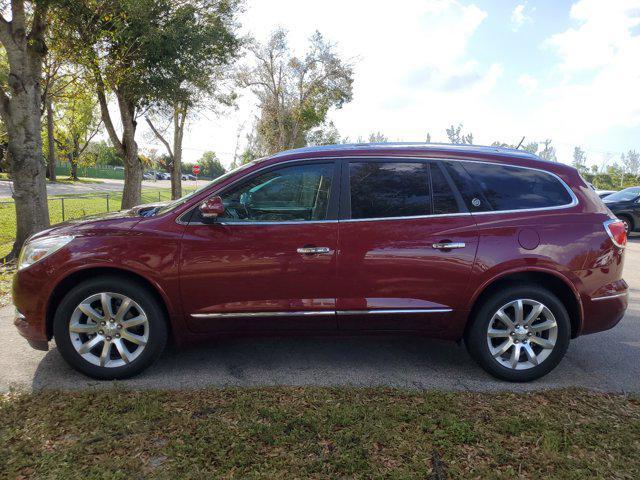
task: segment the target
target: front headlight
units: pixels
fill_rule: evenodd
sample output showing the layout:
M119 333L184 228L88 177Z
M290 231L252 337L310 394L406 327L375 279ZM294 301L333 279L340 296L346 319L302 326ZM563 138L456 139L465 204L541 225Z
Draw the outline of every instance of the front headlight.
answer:
M56 252L74 239L74 236L55 236L53 237L46 237L27 242L23 247L20 254L18 262L18 270L23 269Z

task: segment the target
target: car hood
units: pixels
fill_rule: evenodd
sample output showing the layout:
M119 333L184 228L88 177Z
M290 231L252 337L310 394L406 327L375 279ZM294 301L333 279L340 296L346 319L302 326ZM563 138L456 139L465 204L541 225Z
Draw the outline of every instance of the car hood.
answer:
M117 235L126 233L136 226L145 215L145 212L151 211L162 204L147 204L145 205L137 206L130 209L87 216L57 224L46 230L40 232L32 236L31 239L42 238L48 236L73 235L85 235L110 234Z

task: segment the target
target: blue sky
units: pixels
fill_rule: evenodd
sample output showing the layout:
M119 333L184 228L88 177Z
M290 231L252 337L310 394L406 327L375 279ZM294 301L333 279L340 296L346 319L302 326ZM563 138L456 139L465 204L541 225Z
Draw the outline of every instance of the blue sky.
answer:
M276 26L288 29L291 48L302 53L308 38L317 29L337 45L343 56L355 59L354 101L328 115L343 135L354 139L379 130L392 140L423 141L428 131L434 141L445 141L445 129L453 123L464 122L465 130L473 132L476 144L488 144L496 140L515 143L524 135L528 141L554 140L561 161L570 162L573 146L580 145L587 151L589 162L601 165L618 159L620 153L632 148L640 149L640 0L511 1L415 0L382 1L328 0L321 2L248 0L242 28L262 41ZM185 140L185 161L195 161L204 150L215 150L224 163L229 164L235 149L237 132L242 129L241 143L256 114L256 100L246 91L239 100L238 109L220 116L204 113L191 122ZM151 148L151 137L143 132L142 146Z

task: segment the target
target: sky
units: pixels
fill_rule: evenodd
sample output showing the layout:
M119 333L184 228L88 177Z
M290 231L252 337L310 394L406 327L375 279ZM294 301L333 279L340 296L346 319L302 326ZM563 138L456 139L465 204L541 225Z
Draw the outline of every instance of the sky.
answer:
M336 45L339 55L355 63L353 101L328 114L341 134L353 140L380 131L392 141L425 141L428 132L433 141L446 141L446 127L463 122L465 132L473 132L475 144L489 144L497 140L514 145L525 135L525 142L552 139L560 161L570 164L574 147L580 145L587 153L588 163L600 165L616 161L622 152L640 148L640 0L517 1L501 0L424 0L370 1L351 0L312 2L297 0L249 0L241 17L242 32L264 41L275 28L282 27L289 32L289 43L294 52L303 53L315 29ZM215 151L225 166L230 166L237 143L241 152L258 111L255 97L243 90L236 109L217 115L203 112L189 122L184 140L184 162L194 162L207 150ZM140 148L162 150L141 121Z

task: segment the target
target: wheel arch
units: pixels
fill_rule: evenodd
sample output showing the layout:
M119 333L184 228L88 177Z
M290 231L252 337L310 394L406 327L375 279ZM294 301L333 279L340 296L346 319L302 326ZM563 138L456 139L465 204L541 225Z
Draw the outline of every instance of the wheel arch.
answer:
M578 293L568 280L554 272L543 270L522 270L506 272L486 282L483 286L479 288L471 302L471 306L465 327L465 335L473 320L477 311L486 299L502 288L516 284L530 284L539 285L547 289L557 296L564 305L568 312L571 324L571 338L577 337L580 333L582 325L583 313L581 301Z
M54 288L47 302L46 317L46 330L47 338L51 339L53 335L53 322L56 309L68 291L83 281L101 276L107 276L120 277L127 280L132 281L144 288L155 297L164 313L168 328L170 339L172 336L172 326L171 317L168 306L168 302L165 294L156 284L147 278L137 273L130 270L119 268L98 266L82 269L71 273L60 281Z

